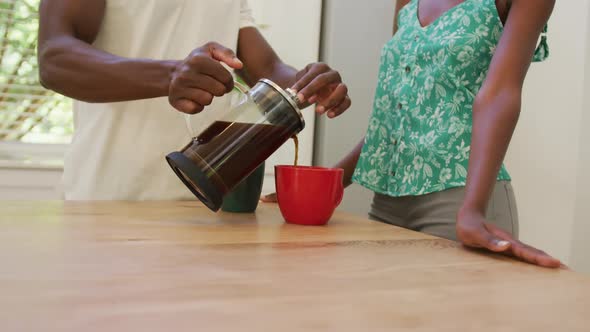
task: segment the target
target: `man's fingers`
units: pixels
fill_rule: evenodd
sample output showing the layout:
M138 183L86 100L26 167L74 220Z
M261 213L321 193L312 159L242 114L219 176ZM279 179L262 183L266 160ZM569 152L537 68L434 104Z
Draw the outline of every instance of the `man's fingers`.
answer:
M300 77L298 77L297 82L291 87L295 91L299 91L306 86L320 73L319 69L315 66L310 64L302 71L303 75ZM299 95L299 97L303 97L302 100L311 96L307 96Z
M338 116L347 110L352 104L350 97L346 97L344 101L338 106L334 108L328 112L328 116L329 118L333 118Z
M243 63L240 61L232 50L224 46L214 42L210 42L204 46L206 46L212 58L216 60L224 63L234 69L240 69L243 67Z
M170 104L177 110L183 113L190 114L194 114L198 113L202 111L204 107L203 106L198 104L193 101L186 99L178 99L176 100L171 102Z
M190 71L197 74L204 74L209 76L216 80L226 87L226 92L232 91L233 87L233 82L234 80L232 74L226 69L217 61L211 58L204 56L195 56L188 61L190 66L189 72Z
M211 93L200 89L195 89L185 88L181 90L176 92L176 95L170 97L170 104L178 110L184 113L193 114L197 113L203 110L204 106L210 105L214 97Z
M333 77L334 73L338 78L338 82L334 83L341 83L341 78L338 72L334 71L327 65L323 63L317 63L312 65L308 65L304 71L305 73L292 87L292 89L298 92L298 96L300 100L305 101L314 95L317 89L310 89L309 86L313 82L317 80L317 78L328 73L330 73Z
M188 71L182 73L177 79L177 83L180 87L185 88L189 88L200 89L208 92L215 96L219 97L224 95L228 92L226 86L219 81L210 76L204 74Z
M318 108L321 108L319 113L324 113L328 111L341 104L347 96L348 92L348 87L344 84L338 84L328 97L321 101L320 102Z
M339 73L335 71L328 71L330 72L323 73L318 75L308 84L299 90L299 94L303 95L304 97L311 96L315 95L319 93L324 89L341 82L341 77Z

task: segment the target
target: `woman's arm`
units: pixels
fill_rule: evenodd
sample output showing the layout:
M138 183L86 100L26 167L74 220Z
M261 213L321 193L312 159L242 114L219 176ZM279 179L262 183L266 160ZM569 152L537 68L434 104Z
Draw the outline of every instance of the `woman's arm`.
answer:
M364 144L364 136L358 144L354 147L352 151L350 152L333 167L338 168L342 168L344 171L343 183L345 188L352 184L352 177L360 156L361 151Z
M487 77L473 105L473 130L465 199L458 214L457 227L458 238L467 246L486 248L493 251L506 253L531 263L549 267L560 267L560 262L543 252L522 243L503 231L486 222L485 215L489 200L520 113L522 89L526 74L530 65L540 34L551 14L554 6L554 0L542 0L533 2L526 0L513 0L506 22L504 31L492 60Z

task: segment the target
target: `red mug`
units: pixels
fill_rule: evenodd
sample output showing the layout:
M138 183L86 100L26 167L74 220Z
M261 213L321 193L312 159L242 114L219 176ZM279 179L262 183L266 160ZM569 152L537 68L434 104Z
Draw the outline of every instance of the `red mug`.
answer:
M328 168L301 166L275 166L275 176L277 199L282 214L287 223L303 225L325 225L331 218L335 209L339 206L342 200L344 191L343 182L343 169Z

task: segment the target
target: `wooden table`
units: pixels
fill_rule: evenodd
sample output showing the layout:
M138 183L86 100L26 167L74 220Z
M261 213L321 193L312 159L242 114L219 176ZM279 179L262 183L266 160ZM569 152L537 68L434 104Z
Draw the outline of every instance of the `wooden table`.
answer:
M119 203L0 202L0 331L370 331L590 331L590 279L566 270L548 270L490 255L468 251L451 242L338 213L328 227L309 227L285 225L275 205L261 206L256 215L213 214L193 202Z

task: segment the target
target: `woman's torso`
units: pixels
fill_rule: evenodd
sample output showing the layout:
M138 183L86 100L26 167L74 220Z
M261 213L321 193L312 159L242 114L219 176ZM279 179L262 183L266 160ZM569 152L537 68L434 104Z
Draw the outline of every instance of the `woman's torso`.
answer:
M471 137L473 101L484 81L495 50L503 31L503 25L495 0L465 0L444 12L424 27L420 21L418 7L424 8L418 0L412 0L399 12L397 33L383 48L379 75L373 110L363 149L354 176L355 181L379 193L394 196L420 195L465 185ZM498 175L498 180L511 180L506 170L503 166Z

